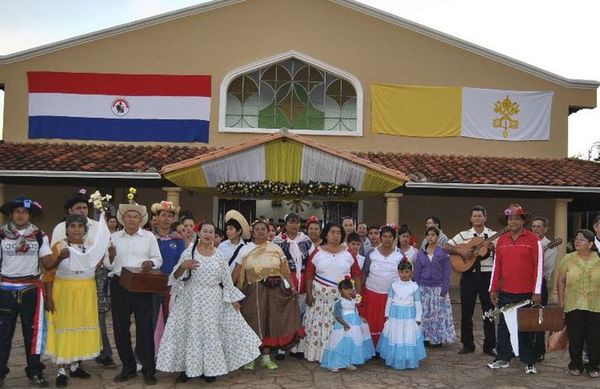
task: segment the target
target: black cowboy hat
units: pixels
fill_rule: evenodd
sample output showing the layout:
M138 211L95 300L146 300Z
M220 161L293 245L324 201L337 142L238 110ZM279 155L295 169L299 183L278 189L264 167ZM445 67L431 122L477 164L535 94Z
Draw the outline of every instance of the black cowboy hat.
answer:
M64 204L64 208L67 210L73 207L76 203L81 203L79 202L86 203L86 205L89 201L89 195L86 189L80 189L80 190L71 196Z
M0 212L6 216L10 216L13 210L18 207L22 207L28 210L31 216L36 216L42 213L42 207L39 203L28 198L22 195L21 195L10 201L6 203L0 207Z

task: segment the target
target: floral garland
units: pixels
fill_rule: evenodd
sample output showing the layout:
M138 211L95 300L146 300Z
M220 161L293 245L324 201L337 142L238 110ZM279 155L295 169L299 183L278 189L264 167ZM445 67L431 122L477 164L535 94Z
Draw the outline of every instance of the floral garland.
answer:
M287 183L266 180L257 182L226 182L217 184L216 189L220 194L231 195L238 197L273 197L277 198L288 197L293 197L314 196L330 198L335 197L347 197L355 192L355 188L350 185L311 181L307 182Z

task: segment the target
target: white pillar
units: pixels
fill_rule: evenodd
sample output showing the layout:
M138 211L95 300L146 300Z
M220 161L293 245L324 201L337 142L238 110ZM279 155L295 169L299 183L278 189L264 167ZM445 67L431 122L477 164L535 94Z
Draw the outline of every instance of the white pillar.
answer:
M166 200L172 202L174 207L176 207L180 206L180 196L181 188L179 187L165 187L161 188L166 192Z
M0 184L0 205L4 204L6 202L5 195L5 184L1 183ZM0 225L5 223L5 217L4 215L0 213Z
M400 217L399 212L400 214L399 201L403 194L401 193L385 193L384 195L386 202L386 223L388 224L393 223L397 225L399 224Z
M566 247L568 240L568 203L572 201L572 199L559 198L555 199L554 230L555 238L561 238L564 243L557 247L557 259L555 264L555 268L553 272L552 278L547 285L549 292L549 302L553 303L557 303L558 301L556 286L556 269L561 260L566 255Z

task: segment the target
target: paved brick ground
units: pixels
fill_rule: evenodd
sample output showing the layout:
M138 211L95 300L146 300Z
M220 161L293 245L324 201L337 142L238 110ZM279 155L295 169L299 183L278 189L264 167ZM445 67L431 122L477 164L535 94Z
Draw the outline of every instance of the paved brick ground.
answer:
M532 388L600 388L600 379L594 380L584 375L577 377L570 376L566 370L569 355L565 352L549 353L545 361L538 365L538 375L525 375L520 362L514 360L510 368L499 371L492 371L485 366L491 358L481 353L480 341L476 353L463 356L456 354L460 347L458 343L434 350L428 349L428 356L419 369L408 371L398 371L388 368L379 360L369 362L355 371L334 373L321 369L318 364L292 358L279 363L279 370L268 371L259 367L254 371L237 371L218 379L214 384L207 384L201 379L194 379L185 384L175 385L174 375L158 373L156 389L209 387L220 388L332 388ZM94 376L89 380L71 380L68 388L128 388L135 389L144 387L141 376L124 384L114 384L111 379L119 372L119 367L112 369L104 369L92 362L85 362L86 369ZM25 361L21 333L17 331L13 344L13 350L9 365L11 372L5 382L5 388L29 388L28 382L24 374ZM46 376L54 387L55 366L47 360ZM460 325L460 304L453 304L454 315L457 333ZM475 322L476 339L481 341L482 333L481 323ZM476 318L481 314L477 309Z

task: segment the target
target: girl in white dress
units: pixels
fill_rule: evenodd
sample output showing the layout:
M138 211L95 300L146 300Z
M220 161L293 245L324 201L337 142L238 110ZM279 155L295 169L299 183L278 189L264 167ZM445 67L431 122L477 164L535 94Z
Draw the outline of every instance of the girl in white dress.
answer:
M377 345L377 351L388 366L398 369L417 368L420 361L426 357L421 328L422 309L418 285L411 280L412 272L412 266L408 260L403 260L398 267L400 280L394 281L391 285L385 311L386 321L382 334Z
M174 284L171 291L175 299L158 352L157 369L166 372L181 372L176 381L185 382L190 377L204 376L207 381L214 381L214 377L226 374L252 361L260 355L259 348L261 341L239 312L240 306L239 301L245 297L233 284L227 261L221 252L214 247L214 225L210 223L203 223L198 234L198 240L182 253L181 258L170 276L170 283Z
M365 319L359 316L356 306L360 301L360 297L354 297L354 288L350 276L348 276L338 284L339 293L341 297L334 303L334 316L336 321L326 346L321 363L321 366L337 373L341 367L350 370L356 370L356 366L364 363L375 355L375 351L371 337L369 327Z

